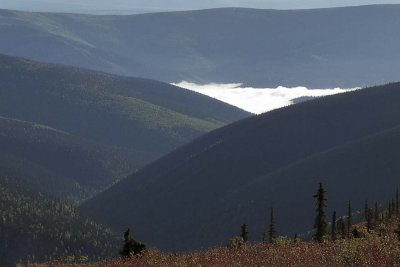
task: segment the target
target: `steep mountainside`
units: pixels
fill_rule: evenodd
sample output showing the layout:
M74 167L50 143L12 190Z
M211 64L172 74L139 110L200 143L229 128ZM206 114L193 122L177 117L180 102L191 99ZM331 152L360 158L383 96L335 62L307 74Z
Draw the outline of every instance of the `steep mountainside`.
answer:
M81 215L69 205L55 201L45 196L27 189L23 186L24 182L19 181L18 178L0 175L0 266L13 266L17 263L31 261L40 262L67 256L86 257L90 259L102 259L116 255L121 241L108 229Z
M59 198L79 200L105 187L149 162L204 133L230 122L249 116L249 113L210 98L166 84L150 80L121 77L80 69L39 63L0 55L0 117L0 131L1 155L8 160L0 164L11 173L34 175L38 171L47 177L53 176L54 191L49 192L52 183L42 183L42 190ZM39 186L38 179L31 181ZM55 188L62 186L61 191Z
M102 16L21 12L0 10L0 53L25 57L41 61L66 64L132 76L143 77L170 82L185 80L202 83L215 82L236 82L250 84L256 86L274 86L278 85L291 86L328 87L337 86L348 87L378 84L397 80L397 71L400 67L400 56L397 49L400 45L400 5L378 5L373 6L287 11L246 9L235 8L122 16Z
M155 246L170 250L194 249L223 244L236 233L239 226L243 223L249 224L252 239L259 238L267 222L269 207L275 206L279 231L284 234L303 232L311 228L303 216L310 216L314 206L312 196L320 180L327 184L329 207L343 212L346 199L363 198L373 193L376 200L385 195L386 190L396 185L400 170L397 163L400 159L399 151L399 131L400 121L400 83L396 83L313 100L240 121L214 131L179 149L146 167L83 205L81 210L118 230L125 224L134 225L140 238Z

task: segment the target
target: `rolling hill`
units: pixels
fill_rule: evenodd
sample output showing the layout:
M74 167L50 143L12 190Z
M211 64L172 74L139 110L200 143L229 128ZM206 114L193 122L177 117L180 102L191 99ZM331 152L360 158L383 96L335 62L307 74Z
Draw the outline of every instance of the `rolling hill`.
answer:
M43 190L56 198L80 200L104 188L149 162L204 133L230 122L249 116L249 113L210 98L166 84L150 80L121 77L80 69L39 63L27 60L0 55L0 131L1 155L5 160L0 163L9 173L24 177L37 177L32 180L38 190L40 177L55 178L52 183L42 181ZM52 184L54 190L49 193Z
M117 255L121 240L114 235L111 230L80 214L70 205L52 200L44 195L25 188L24 183L14 176L4 176L0 174L0 266L14 266L18 263L37 262L57 259L68 256L85 257L92 260L96 260Z
M400 21L400 5L377 5L369 6L307 10L263 10L234 8L121 16L103 16L22 12L5 10L0 10L0 53L28 58L40 61L65 64L99 70L117 74L148 78L169 82L179 82L183 80L200 83L243 83L257 87L288 86L306 86L314 88L348 87L367 86L396 81L400 59L397 49L400 45L399 29Z
M398 185L399 168L397 163L400 159L399 149L400 131L400 82L312 100L243 120L216 130L180 148L146 167L80 206L86 214L118 230L125 224L131 224L137 229L138 237L151 245L170 251L196 249L225 244L232 236L236 235L240 225L246 222L249 226L251 239L259 240L268 220L268 209L272 206L276 208L278 230L282 235L308 231L312 228L314 203L312 197L320 181L324 182L328 191L328 203L330 210L334 208L343 213L348 199L358 200L368 198L372 201L382 201L390 189ZM355 208L360 208L361 203L354 203Z
M116 180L121 179L133 170L135 161L144 164L144 160L138 154L119 148L98 144L46 126L8 118L0 117L0 144L1 148L0 157L0 174L18 177L32 190L50 195L58 199L77 201L89 197L97 191L110 185Z

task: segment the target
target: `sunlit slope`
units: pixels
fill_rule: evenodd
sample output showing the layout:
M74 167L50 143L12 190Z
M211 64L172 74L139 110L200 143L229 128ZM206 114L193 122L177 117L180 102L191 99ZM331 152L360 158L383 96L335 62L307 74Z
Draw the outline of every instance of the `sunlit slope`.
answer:
M161 248L171 250L194 249L225 243L230 236L234 235L241 224L247 223L252 231L252 238L257 238L257 231L261 237L261 227L266 224L268 207L276 206L279 229L283 234L309 230L312 225L307 225L300 214L310 215L313 205L311 195L319 181L324 181L331 190L329 194L330 203L335 204L337 209L344 209L340 204L353 194L362 197L373 193L383 179L388 179L387 184L394 185L397 172L397 130L391 135L378 136L383 140L366 139L368 146L356 142L400 125L400 84L396 83L323 98L302 103L237 122L212 132L153 163L84 204L81 210L118 230L125 224L134 225L141 239ZM326 151L334 150L344 146L345 153L323 156ZM303 161L307 163L304 168L291 169L292 165ZM323 163L308 159L320 154ZM349 185L341 196L338 190ZM296 209L297 217L291 217L292 209ZM382 159L373 164L377 153ZM366 183L356 186L365 179ZM386 140L393 138L393 144ZM335 161L329 161L330 157L334 157Z
M20 12L1 10L0 15L0 52L47 62L67 64L125 75L150 78L170 82L178 82L185 80L201 83L217 82L222 83L238 82L264 87L281 85L286 86L306 86L314 88L330 88L334 86L349 87L380 84L397 80L400 58L397 49L400 45L400 9L398 5L378 5L355 7L285 11L235 8L122 16L100 16Z
M2 148L0 153L4 156L14 157L40 167L58 177L63 177L80 186L79 190L66 195L64 190L51 192L58 197L64 198L88 196L99 190L103 189L149 162L202 134L228 123L249 116L249 113L202 95L159 82L149 80L120 77L81 69L38 63L27 60L0 55L0 140Z
M117 255L120 240L110 230L86 217L81 215L69 205L52 200L44 195L25 188L22 182L16 176L4 176L0 174L0 227L0 266L13 266L17 263L40 262L75 255L77 259L81 256L91 259L102 259Z

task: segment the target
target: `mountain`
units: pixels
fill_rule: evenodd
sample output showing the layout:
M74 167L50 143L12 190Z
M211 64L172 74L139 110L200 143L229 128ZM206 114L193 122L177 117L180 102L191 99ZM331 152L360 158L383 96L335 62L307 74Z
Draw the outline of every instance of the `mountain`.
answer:
M82 215L69 205L51 199L42 194L26 189L21 181L14 177L0 175L0 266L14 266L18 263L39 262L70 256L82 257L93 260L103 259L107 257L116 256L121 240L114 235L110 230Z
M3 0L0 7L10 9L26 10L30 11L71 12L75 12L97 14L127 14L142 13L160 11L187 10L212 8L231 7L239 7L277 9L295 9L318 8L323 8L341 6L351 6L371 4L376 4L381 2L374 0L331 1L325 0L308 0L296 1L292 0L280 1L274 0L270 1L254 0L205 0L201 1L193 0L170 0L166 1L156 0L120 0L111 2L98 0L97 1L89 0L71 0L67 1L63 0L54 0L51 2L43 0L36 0L33 2L28 2L21 0ZM386 1L384 3L400 3L398 0Z
M0 128L1 160L0 165L10 173L25 177L37 177L30 179L32 186L61 199L80 200L91 195L164 154L204 133L230 122L249 116L249 113L210 98L166 84L150 80L121 77L80 69L39 63L27 60L0 55ZM45 180L52 177L52 183Z
M243 83L254 87L301 86L316 88L349 87L367 86L396 81L400 64L400 56L397 49L400 45L400 35L398 31L400 23L400 5L378 5L370 6L305 10L265 10L234 8L121 16L102 16L49 13L33 13L4 10L0 10L0 38L5 41L0 43L0 53L28 58L40 61L78 66L118 74L155 79L166 82L179 82L183 80L200 83Z
M125 177L134 167L134 162L139 162L143 164L143 160L136 154L120 148L101 145L46 126L8 118L0 117L0 172L4 175L19 177L32 190L50 195L58 199L77 201L93 195L97 190L107 187L116 180Z
M249 118L218 129L180 148L151 164L83 204L80 210L119 231L126 224L134 225L139 238L152 245L169 251L197 249L224 244L237 233L241 224L248 223L251 239L260 239L263 231L268 222L268 211L271 206L275 208L279 234L290 234L309 231L313 225L314 194L320 181L326 185L329 211L334 208L342 215L345 211L347 199L381 201L393 187L398 186L400 133L400 82L312 100ZM354 203L354 209L362 204Z

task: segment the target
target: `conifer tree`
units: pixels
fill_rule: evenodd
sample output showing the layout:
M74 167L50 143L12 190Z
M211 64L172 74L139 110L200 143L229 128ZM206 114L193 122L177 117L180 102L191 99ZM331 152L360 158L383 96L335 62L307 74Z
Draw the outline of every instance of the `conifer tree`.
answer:
M378 204L379 203L375 202L375 211L374 216L375 222L378 222L379 218L379 211Z
M274 214L274 210L275 209L271 208L270 213L270 222L268 234L269 238L269 242L272 243L274 240L276 236L275 218Z
M334 211L332 216L331 229L331 237L334 242L337 238L337 234L336 236L337 230L336 215L336 211Z
M262 242L264 243L268 243L268 232L266 229L263 231L262 238Z
M241 234L240 236L246 244L247 240L248 242L248 236L247 225L245 224L244 223L241 227Z
M352 210L351 201L349 200L348 204L348 208L347 225L347 237L350 237L352 225Z
M119 254L123 257L131 257L138 254L142 253L146 248L147 247L143 244L133 239L131 235L131 231L129 227L124 233L124 243L122 248L119 252Z
M344 217L341 217L338 222L338 227L340 231L341 237L341 238L345 238L346 236L346 229L345 224L343 218Z
M325 210L326 206L326 200L325 195L326 191L324 189L321 182L320 182L319 187L317 193L313 196L316 200L316 215L314 225L315 230L316 228L316 232L314 236L314 239L319 242L322 243L325 235L327 234L327 227Z
M294 240L293 240L296 244L297 240L298 242L299 240L297 232L294 236Z
M367 216L366 214L367 220L366 218L367 224L367 230L369 233L372 228L372 216L373 218L372 213L373 213L372 209L369 208L367 211Z

